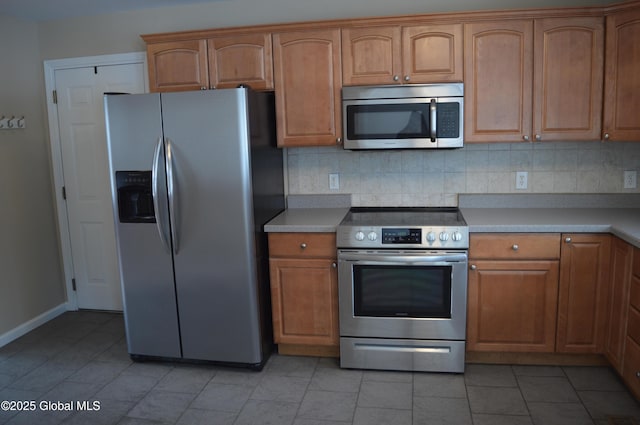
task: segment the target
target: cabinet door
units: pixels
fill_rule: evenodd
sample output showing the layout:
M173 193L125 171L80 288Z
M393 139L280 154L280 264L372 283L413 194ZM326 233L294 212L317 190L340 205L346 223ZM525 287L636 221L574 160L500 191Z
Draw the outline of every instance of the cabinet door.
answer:
M509 142L529 140L531 134L533 59L533 20L514 20L498 22L481 22L465 24L464 66L465 96L465 142Z
M273 34L274 54L274 72L278 145L282 147L299 146L335 145L341 134L341 76L340 29L330 30L283 33Z
M467 350L472 351L541 352L554 352L555 341L558 277L558 261L478 261L470 260L471 268L468 278L468 305Z
M188 40L184 41L148 44L147 49L147 57L149 77L150 92L162 92L196 90L208 88L207 49L205 40Z
M613 238L611 256L611 272L610 277L611 283L610 311L609 322L608 337L605 343L605 353L609 361L620 374L622 372L624 347L627 330L627 320L633 247L619 238Z
M446 81L463 81L463 24L412 26L403 28L402 46L403 52L403 74L402 78L405 82L416 83L436 83Z
M352 28L346 28L342 30L342 59L343 85L401 84L401 32L400 27L394 27Z
M210 88L234 88L241 84L245 84L256 90L266 90L273 89L273 68L271 34L252 34L239 36L218 37L207 40L208 48L209 74Z
M602 96L604 57L604 25L603 18L556 18L535 20L534 83L534 104L533 127L535 140L599 140L601 132Z
M337 274L335 266L335 260L317 259L270 259L271 292L274 335L275 342L285 344L339 345L338 315Z
M640 8L623 10L607 17L605 85L604 124L604 138L609 140L640 141L640 76L640 14Z
M556 351L568 353L602 353L604 349L604 342L609 311L609 267L611 251L611 240L610 235L564 234L561 250Z
M635 340L627 336L624 360L624 366L622 376L629 389L636 398L640 398L640 346Z

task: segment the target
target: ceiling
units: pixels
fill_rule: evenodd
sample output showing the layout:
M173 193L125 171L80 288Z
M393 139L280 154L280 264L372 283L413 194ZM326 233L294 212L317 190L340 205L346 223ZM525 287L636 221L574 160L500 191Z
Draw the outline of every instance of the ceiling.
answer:
M84 16L88 16L132 10L165 6L172 6L219 1L233 1L231 0L0 0L0 15L7 15L30 21L39 21Z

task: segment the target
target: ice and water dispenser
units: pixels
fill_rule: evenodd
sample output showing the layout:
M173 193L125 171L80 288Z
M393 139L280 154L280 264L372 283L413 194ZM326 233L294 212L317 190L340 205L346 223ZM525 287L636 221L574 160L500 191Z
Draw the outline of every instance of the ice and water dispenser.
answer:
M155 217L152 190L152 175L151 171L116 171L116 179L119 221L122 223L156 223Z

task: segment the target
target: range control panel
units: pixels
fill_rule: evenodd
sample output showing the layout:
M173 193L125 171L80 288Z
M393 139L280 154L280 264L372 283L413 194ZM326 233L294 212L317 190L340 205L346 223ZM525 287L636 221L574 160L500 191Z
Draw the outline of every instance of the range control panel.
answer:
M389 248L393 247L414 248L428 248L443 249L448 248L463 249L469 247L469 237L468 226L438 226L402 227L356 226L339 226L337 230L337 247L370 248Z

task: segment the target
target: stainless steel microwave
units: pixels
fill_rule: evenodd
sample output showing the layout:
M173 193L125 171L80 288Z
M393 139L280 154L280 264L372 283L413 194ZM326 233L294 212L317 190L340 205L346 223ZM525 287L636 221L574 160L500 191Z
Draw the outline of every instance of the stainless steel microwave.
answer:
M354 150L361 149L463 148L464 96L464 88L462 83L444 83L442 84L343 87L342 92L343 126L344 149Z

